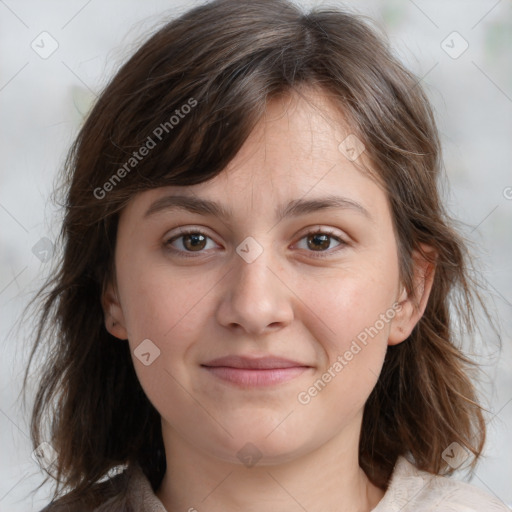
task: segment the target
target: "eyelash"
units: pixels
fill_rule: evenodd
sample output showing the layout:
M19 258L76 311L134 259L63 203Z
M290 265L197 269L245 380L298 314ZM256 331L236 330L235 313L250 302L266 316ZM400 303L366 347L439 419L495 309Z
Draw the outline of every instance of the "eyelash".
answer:
M316 258L324 258L329 257L332 253L343 249L348 243L335 234L335 232L329 229L314 229L304 234L299 241L309 236L321 234L327 235L341 244L333 250L319 251L313 256ZM176 249L170 246L174 241L191 234L197 234L205 236L207 238L212 239L207 234L198 229L186 229L180 230L180 234L172 237L168 239L164 242L164 246L172 251L172 252L184 257L198 257L193 255L195 251L184 251ZM309 251L307 252L315 253L315 251ZM198 251L199 254L204 251Z

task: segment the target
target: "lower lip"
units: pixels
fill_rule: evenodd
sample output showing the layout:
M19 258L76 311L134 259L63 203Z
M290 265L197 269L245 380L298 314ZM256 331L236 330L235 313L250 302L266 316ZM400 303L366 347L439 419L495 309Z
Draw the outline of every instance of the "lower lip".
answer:
M216 367L211 367L205 366L204 368L218 378L225 381L244 387L258 387L276 385L290 380L300 375L310 368L307 367L295 367L267 369L252 369L242 368L224 367L220 366Z

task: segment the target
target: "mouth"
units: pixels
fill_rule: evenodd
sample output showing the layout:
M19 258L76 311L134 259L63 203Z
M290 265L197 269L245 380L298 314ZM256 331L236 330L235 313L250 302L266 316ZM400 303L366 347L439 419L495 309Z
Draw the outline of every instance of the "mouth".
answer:
M276 357L265 357L251 358L239 356L228 356L213 360L200 366L204 368L212 375L217 378L226 382L242 387L258 387L275 385L289 381L297 377L313 367L297 361Z

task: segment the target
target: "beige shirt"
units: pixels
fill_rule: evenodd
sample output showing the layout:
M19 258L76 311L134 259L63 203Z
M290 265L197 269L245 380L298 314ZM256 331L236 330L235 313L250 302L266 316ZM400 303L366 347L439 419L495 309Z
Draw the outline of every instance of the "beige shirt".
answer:
M429 511L450 512L510 512L509 508L499 499L475 486L452 478L434 475L419 470L403 457L399 457L394 469L387 491L379 503L371 512L425 512ZM154 493L149 482L140 469L134 469L129 489L130 497L128 502L133 506L133 510L140 512L167 512L161 502Z

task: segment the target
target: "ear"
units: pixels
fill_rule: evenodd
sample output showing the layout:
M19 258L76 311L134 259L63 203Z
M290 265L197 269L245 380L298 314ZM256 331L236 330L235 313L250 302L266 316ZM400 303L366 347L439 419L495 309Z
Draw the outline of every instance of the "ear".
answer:
M395 316L392 321L388 341L388 345L396 345L407 339L415 326L421 318L426 308L432 287L435 271L435 260L437 255L436 251L432 247L422 244L421 247L422 252L414 250L412 255L413 273L413 282L414 290L408 291L402 285L402 290L397 300L398 306Z
M127 340L128 338L123 312L119 301L117 291L110 281L105 287L102 296L102 305L104 313L105 326L107 331L114 336L122 340Z

